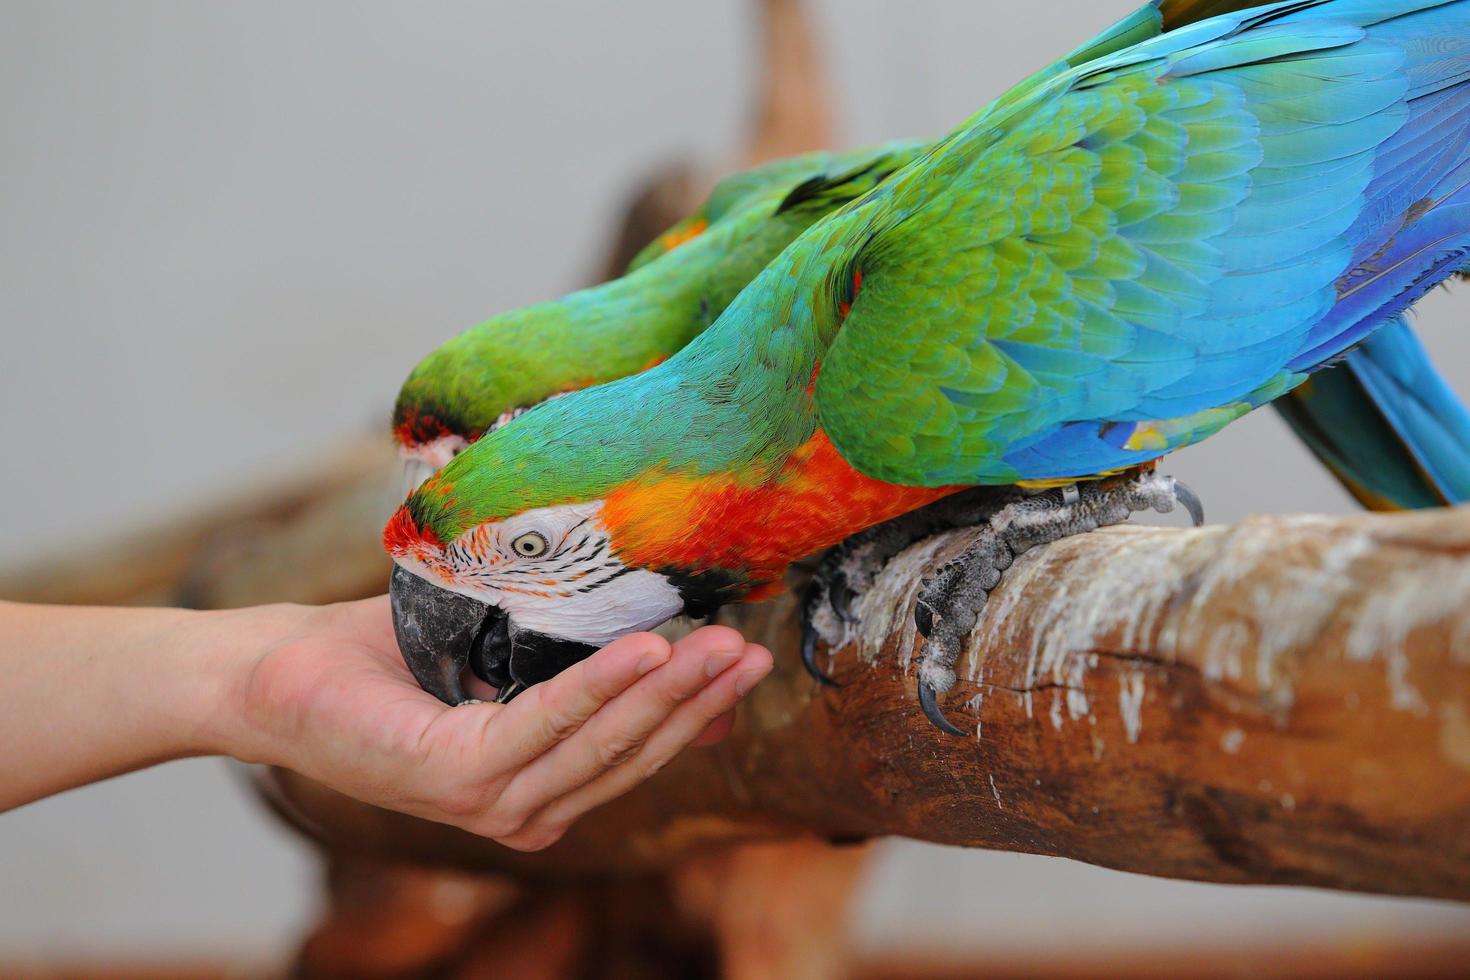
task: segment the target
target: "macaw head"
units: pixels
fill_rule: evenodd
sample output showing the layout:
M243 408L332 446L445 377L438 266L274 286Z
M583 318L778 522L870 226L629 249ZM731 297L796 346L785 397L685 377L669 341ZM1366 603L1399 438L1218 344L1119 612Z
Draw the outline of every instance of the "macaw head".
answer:
M392 431L407 472L408 486L416 487L483 435L495 431L539 403L608 378L586 367L588 361L577 357L566 328L569 317L565 303L546 303L498 315L435 349L416 366L399 391L392 418Z
M686 552L698 539L698 521L660 504L663 482L639 479L651 469L643 449L655 440L619 439L619 423L592 421L611 418L611 410L600 404L603 387L547 403L481 438L413 491L384 528L384 544L395 563L390 585L395 628L404 658L422 687L450 704L465 700L460 675L466 664L505 698L564 669L617 637L655 627L681 613L696 615L744 593L740 583Z
M725 377L691 383L712 397L700 417L670 409L690 405L675 376L650 370L680 352L804 228L924 150L923 143L896 143L884 148L835 155L818 153L771 163L721 180L702 208L649 245L622 279L559 300L499 315L437 349L416 368L399 393L393 427L415 490L385 530L385 543L396 563L392 584L395 619L404 656L424 687L449 702L463 700L460 672L467 662L484 679L508 692L536 682L617 637L774 588L789 559L826 545L826 506L795 519L800 527L772 527L761 515L800 512L763 499L756 467L740 457L741 429L757 444L782 424L767 417L752 427L744 411L727 398ZM731 460L700 457L693 430L737 443ZM643 390L617 386L634 375L647 381Z

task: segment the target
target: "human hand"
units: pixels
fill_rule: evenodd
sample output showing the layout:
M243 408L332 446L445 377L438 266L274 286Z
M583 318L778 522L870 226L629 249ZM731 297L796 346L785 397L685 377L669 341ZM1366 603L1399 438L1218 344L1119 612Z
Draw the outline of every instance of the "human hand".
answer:
M772 668L771 654L727 627L704 627L673 644L648 633L622 638L553 679L533 687L508 704L481 703L450 707L419 689L398 654L385 597L321 608L275 607L226 615L255 616L254 622L236 622L244 631L241 664L226 703L234 705L214 727L222 751L240 758L285 766L366 802L467 829L521 850L535 850L555 842L578 817L635 787L690 744L717 740L728 732L736 703Z

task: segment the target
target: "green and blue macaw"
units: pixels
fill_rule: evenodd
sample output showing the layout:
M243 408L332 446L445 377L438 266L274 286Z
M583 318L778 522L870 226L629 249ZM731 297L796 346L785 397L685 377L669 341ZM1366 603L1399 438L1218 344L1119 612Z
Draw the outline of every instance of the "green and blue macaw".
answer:
M745 284L810 224L916 158L928 144L900 142L845 153L813 153L773 162L723 179L697 211L670 228L635 258L623 278L558 300L499 315L443 345L417 366L399 393L392 424L399 448L416 485L477 438L549 398L643 370L668 357L708 326ZM1470 414L1440 377L1407 325L1394 325L1345 356L1343 367L1323 373L1273 403L1298 435L1364 505L1376 509L1405 509L1470 501ZM1128 20L1065 59L1075 65L1151 33L1173 30L1205 18L1257 5L1253 0L1158 0L1159 17ZM827 187L827 193L802 199L803 187Z
M771 591L792 559L912 518L916 530L993 516L975 551L931 579L920 602L920 699L931 719L953 731L936 704L954 680L952 662L987 592L1019 549L1173 500L1174 485L1151 474L1114 480L1293 390L1373 337L1393 337L1411 303L1463 265L1470 247L1470 0L1296 0L1233 11L1170 31L1153 5L995 101L897 173L805 230L694 340L656 368L554 400L482 437L412 494L386 528L401 645L450 672L475 648L507 676L509 691L544 678L615 636ZM1353 380L1369 396L1414 383L1414 359L1385 356ZM1024 496L978 496L975 488L1061 486Z

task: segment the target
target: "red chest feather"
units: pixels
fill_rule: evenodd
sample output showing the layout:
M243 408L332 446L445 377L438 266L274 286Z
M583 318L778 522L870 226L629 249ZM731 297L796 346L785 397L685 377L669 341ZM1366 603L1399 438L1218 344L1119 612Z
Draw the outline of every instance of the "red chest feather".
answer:
M649 568L724 569L740 572L759 584L778 581L791 561L835 544L859 530L930 503L960 488L901 487L868 478L852 469L819 429L777 472L757 483L729 474L702 476L663 474L623 486L608 496L602 517L622 558L630 563Z

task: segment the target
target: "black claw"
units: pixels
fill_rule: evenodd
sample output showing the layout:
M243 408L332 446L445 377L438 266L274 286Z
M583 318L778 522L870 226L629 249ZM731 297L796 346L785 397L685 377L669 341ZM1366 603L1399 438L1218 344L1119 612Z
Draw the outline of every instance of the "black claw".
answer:
M926 639L930 636L934 627L934 612L927 602L920 600L916 605L914 614L915 624L920 635Z
M842 686L820 669L816 662L817 632L809 626L804 626L801 647L801 659L806 672L814 679L824 686L835 688Z
M1176 500L1183 506L1190 516L1195 527L1203 526L1205 522L1205 516L1202 502L1196 493L1185 484L1177 480L1174 484L1174 492Z
M829 589L831 607L840 620L848 624L854 624L857 620L851 609L852 602L856 597L856 593L849 587L845 576L839 573L834 577Z
M801 608L801 636L800 653L803 667L810 676L824 686L833 687L841 686L819 668L816 659L816 652L818 637L817 632L812 623L812 618L826 595L819 578L813 578L805 590Z
M936 691L920 678L918 685L919 700L923 711L927 718L937 727L948 734L959 737L968 737L970 733L957 727L946 718L938 704Z

